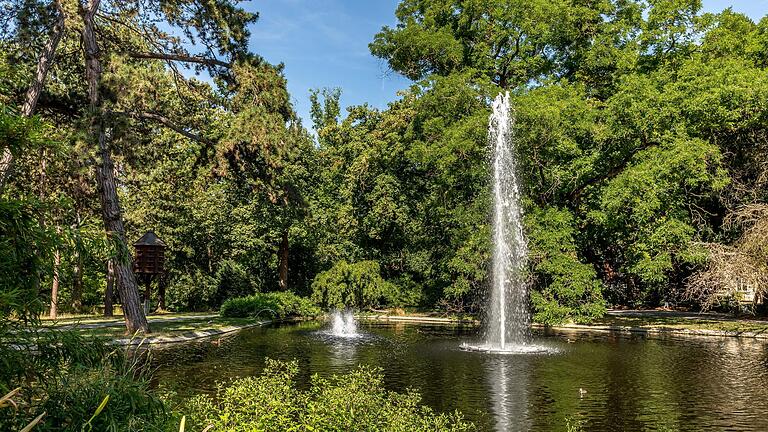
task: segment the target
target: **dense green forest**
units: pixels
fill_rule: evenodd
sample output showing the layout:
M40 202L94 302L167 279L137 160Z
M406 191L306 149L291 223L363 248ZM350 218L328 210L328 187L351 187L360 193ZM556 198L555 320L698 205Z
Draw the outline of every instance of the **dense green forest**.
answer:
M131 330L146 329L130 260L132 242L151 229L168 245L165 308L180 311L217 309L226 299L264 292L289 290L325 306L404 307L477 314L487 285L490 250L490 196L487 131L490 101L501 91L511 91L516 115L515 134L525 186L525 224L530 244L530 288L535 319L542 322L585 321L601 316L606 307L675 305L699 308L726 305L746 289L768 287L768 48L768 17L757 23L731 10L703 15L700 0L402 0L396 11L398 25L382 28L369 44L371 52L414 83L383 111L364 106L340 107L340 89L319 89L311 94L312 119L299 119L290 102L281 65L273 65L248 50L249 29L259 18L227 0L118 1L8 0L0 10L4 30L0 42L0 133L3 150L0 209L0 311L90 311L119 296ZM13 309L19 301L35 308Z
M487 128L491 102L501 91L511 93L515 115L514 136L524 190L525 229L529 244L528 282L534 320L546 324L597 320L610 307L675 307L738 310L753 293L759 303L768 284L768 16L757 23L731 10L702 14L701 0L402 0L396 10L397 24L371 36L370 53L412 82L386 109L340 105L343 89L320 88L307 95L289 95L282 64L271 64L249 49L250 30L261 23L236 0L0 0L0 429L68 431L99 430L209 430L265 429L474 430L458 413L442 414L422 405L417 392L390 392L381 370L364 368L333 378L315 376L307 388L297 383L298 363L269 361L262 374L220 385L216 394L183 400L157 391L148 379L153 366L143 352L108 345L96 335L41 324L40 317L74 313L111 315L119 303L129 335L149 331L132 262L132 243L151 229L166 243L166 274L154 283L154 307L174 311L221 311L221 318L252 317L268 309L277 318L317 315L328 308L395 309L482 316L491 252L491 193ZM311 118L299 119L290 98L310 97ZM668 364L654 353L650 371ZM578 388L578 403L588 391Z

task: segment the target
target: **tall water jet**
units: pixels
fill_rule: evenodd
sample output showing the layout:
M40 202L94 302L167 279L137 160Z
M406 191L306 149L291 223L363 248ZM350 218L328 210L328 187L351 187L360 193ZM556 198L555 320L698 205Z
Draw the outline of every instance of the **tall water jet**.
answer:
M530 338L529 329L528 292L524 274L528 251L522 223L522 201L520 183L518 178L514 130L514 113L510 105L509 92L497 96L492 105L493 112L489 121L488 141L492 151L493 185L493 261L491 279L492 285L487 319L488 323L485 336L485 349L495 351L510 351L527 343Z
M331 314L331 327L329 333L331 336L338 337L355 337L359 336L357 329L357 324L355 320L353 312L350 310L341 311L335 310Z

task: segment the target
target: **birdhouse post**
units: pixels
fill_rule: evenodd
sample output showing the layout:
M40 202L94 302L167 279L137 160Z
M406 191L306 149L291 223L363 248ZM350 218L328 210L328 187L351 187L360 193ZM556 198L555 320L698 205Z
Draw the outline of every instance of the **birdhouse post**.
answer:
M165 257L164 253L166 245L163 241L158 238L154 232L149 231L140 238L134 245L135 250L134 271L138 278L144 282L145 286L145 313L149 313L151 293L151 283L153 279L158 277L163 274Z

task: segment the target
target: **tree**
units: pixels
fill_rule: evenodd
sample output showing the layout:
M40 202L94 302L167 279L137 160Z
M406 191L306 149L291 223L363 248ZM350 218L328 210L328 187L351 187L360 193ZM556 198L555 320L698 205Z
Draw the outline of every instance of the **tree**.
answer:
M229 68L244 54L248 34L246 26L256 19L255 15L244 12L229 1L201 2L191 0L171 2L163 5L145 4L141 2L103 2L97 1L77 2L77 11L66 10L68 15L79 14L83 22L83 46L88 87L85 92L90 108L84 112L98 161L97 178L105 228L115 244L118 255L115 264L116 284L127 307L128 330L146 330L146 323L135 303L137 291L130 266L129 254L125 242L115 175L112 144L119 141L120 123L129 120L148 122L173 130L182 135L211 143L199 134L178 124L173 115L162 111L143 110L141 105L128 106L105 91L111 88L112 72L121 59L138 62L165 61L177 79L183 78L174 64L179 63L191 64L199 70L204 68L211 74L226 80ZM40 10L38 2L18 3L8 11L31 10L29 16L46 20L44 15L32 13ZM205 49L204 53L191 53L186 50L184 41L195 37ZM179 34L168 33L160 30L155 23L162 18L171 27L179 30ZM29 26L21 25L16 35L12 31L10 37L24 38ZM228 57L226 61L219 59L220 54ZM74 5L68 3L64 9ZM184 86L189 81L182 80Z
M96 168L96 175L102 207L102 215L107 235L115 245L117 256L113 262L115 281L120 295L127 332L149 332L149 327L138 296L138 287L132 267L132 261L125 239L125 232L122 219L111 153L108 147L105 117L102 106L101 83L102 68L100 59L101 53L96 38L94 18L99 8L100 0L90 0L81 12L83 23L83 47L85 55L89 105L89 128L90 140L96 143L98 162Z
M24 101L21 108L21 115L27 117L32 116L35 112L40 95L44 86L47 75L53 61L60 42L63 36L66 16L65 12L62 7L59 0L55 0L51 3L54 5L58 15L53 26L48 40L39 56L35 73L33 79L25 95ZM0 192L2 192L8 177L12 171L14 155L10 147L4 146L0 158ZM29 5L25 4L21 7Z
M431 203L429 219L441 228L432 233L423 222L415 231L443 239L446 249L432 243L424 249L451 258L445 267L457 270L457 278L441 278L445 293L482 291L482 259L470 267L468 256L482 256L488 245L461 246L444 238L460 222L458 208L474 218L474 234L483 223L481 206L468 207L484 194L461 195L483 185L484 159L465 156L483 154L484 136L461 134L466 130L484 130L487 108L480 104L465 104L453 114L447 107L474 89L477 100L489 100L504 87L514 89L519 155L525 176L527 221L531 239L533 299L539 321L588 320L601 313L604 295L611 303L636 305L680 301L684 283L702 261L701 240L722 235L718 223L737 190L731 179L736 175L754 183L763 156L760 131L745 136L748 126L762 116L758 94L748 90L747 79L760 89L766 72L759 65L760 31L747 18L727 11L717 15L699 15L699 1L658 0L649 3L608 1L583 5L579 2L466 2L405 0L398 5L398 27L382 29L370 49L397 71L421 83L383 113L358 114L362 109L350 110L350 128L335 124L333 112L326 117L318 101L312 113L321 127L319 141L336 159L329 166L345 166L338 161L360 161L341 182L371 187L378 171L406 172L408 185L418 185L418 192L405 196L402 207L412 209ZM366 209L355 212L365 200L357 198L340 207L351 220L348 242L364 249L374 244L361 235ZM383 158L376 153L379 123L403 149L390 145L402 159ZM402 254L413 249L412 234L404 241L390 231L380 238ZM411 107L406 128L395 127L391 118L405 106ZM439 180L450 186L431 201L428 192ZM385 263L387 254L377 245L375 259ZM370 197L365 189L357 189L353 197ZM420 218L410 212L406 218L411 224ZM739 109L735 100L751 108ZM455 164L463 155L466 165ZM734 100L723 92L739 95Z
M432 0L405 0L399 4L396 13L399 22L395 28L384 27L370 45L372 54L388 61L391 68L414 80L420 80L432 74L444 75L470 70L491 80L504 89L535 82L550 76L573 76L581 70L593 68L593 73L611 72L616 69L622 56L618 53L641 20L641 5L635 1L609 1L586 2L562 0L513 1L505 0L480 1Z

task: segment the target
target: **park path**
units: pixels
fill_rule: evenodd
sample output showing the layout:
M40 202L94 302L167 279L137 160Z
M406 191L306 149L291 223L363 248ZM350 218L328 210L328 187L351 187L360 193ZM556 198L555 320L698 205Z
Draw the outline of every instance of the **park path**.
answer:
M694 320L732 321L735 322L746 321L750 323L761 324L768 324L768 320L750 319L749 318L737 317L732 314L712 312L691 312L668 310L623 310L614 309L606 311L608 316L625 317L653 319L676 318Z
M90 322L82 322L76 321L71 323L56 325L53 326L62 329L92 329L116 327L120 327L125 326L125 321L120 317L108 321ZM202 314L175 316L167 317L150 315L147 318L149 324L167 323L172 322L210 319L218 317L219 313L214 313L210 314Z

